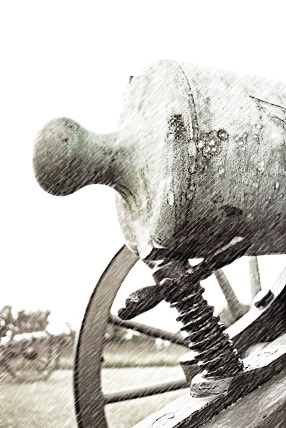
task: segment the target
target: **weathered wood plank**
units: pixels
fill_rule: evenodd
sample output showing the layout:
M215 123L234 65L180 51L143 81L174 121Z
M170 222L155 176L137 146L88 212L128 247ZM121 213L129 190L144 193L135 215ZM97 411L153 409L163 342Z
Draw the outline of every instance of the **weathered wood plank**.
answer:
M194 382L191 388L193 395L186 395L171 403L138 424L133 428L159 428L163 426L166 428L196 428L211 420L214 416L225 409L240 398L245 396L244 401L247 404L251 391L254 397L256 393L260 393L258 386L265 384L269 381L275 383L276 378L272 378L286 367L286 334L256 353L252 354L244 360L245 366L245 371L233 377L219 381L205 379L201 378L199 383ZM286 403L286 395L279 394L280 388L285 387L286 374L284 369L284 375L282 385L277 386L277 393L273 395L273 403L277 402L277 406L272 408L273 412L277 410L280 419L285 417L282 411L282 402ZM259 425L248 425L244 423L240 425L241 417L236 423L228 426L240 428L251 427L259 427ZM271 412L265 417L272 417ZM224 426L219 424L217 428L221 428Z
M204 425L204 428L243 428L247 427L256 428L284 428L286 425L286 369L260 388L254 391L228 408L208 423Z

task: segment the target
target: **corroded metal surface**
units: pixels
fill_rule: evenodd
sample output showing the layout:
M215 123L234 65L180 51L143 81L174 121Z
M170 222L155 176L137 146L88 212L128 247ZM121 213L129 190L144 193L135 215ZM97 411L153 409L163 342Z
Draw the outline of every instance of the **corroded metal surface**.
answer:
M285 315L286 309L286 269L284 269L279 276L271 288L262 292L254 301L248 313L247 313L232 325L225 330L242 355L252 346L258 343L273 341L286 332L286 319ZM193 353L189 353L180 358L181 364L187 378L190 382L194 375L197 371L195 367L196 362Z
M252 244L248 254L261 254L285 251L285 179L286 171L285 120L286 90L284 85L271 83L257 78L226 73L206 68L166 61L161 61L133 80L128 92L122 116L123 127L131 126L130 122L142 124L138 138L144 134L144 141L151 158L161 155L160 160L168 158L159 169L154 158L155 169L149 173L148 189L153 211L148 217L148 226L141 226L140 230L147 228L153 246L173 247L183 252L189 251L192 256L203 256L211 252L214 246L221 245L237 234L250 236ZM151 122L155 110L154 122L151 126L152 132L145 130ZM157 170L164 175L164 180L160 180ZM267 100L278 105L273 106L261 100ZM136 234L138 225L133 226Z
M171 278L180 283L180 279L187 275L189 287L194 284L207 278L215 271L231 263L244 255L249 247L250 243L242 238L235 238L229 244L218 249L207 257L201 262L192 268L185 256L184 264L178 259L176 259L175 255L171 255L165 259L153 264L153 276L155 280L160 286L150 286L139 289L129 295L125 302L126 307L119 310L119 317L123 319L131 319L153 308L163 300L169 298L171 290L169 285L165 286L163 280L167 278ZM173 288L175 292L176 287Z
M117 314L124 320L132 318L154 307L163 299L170 303L172 308L176 308L179 314L177 321L181 322L183 326L181 330L187 333L186 341L191 349L196 353L195 359L206 377L228 377L238 373L243 369L243 364L228 335L225 331L223 324L219 322L219 318L213 315L213 309L202 296L204 290L199 281L211 275L213 271L233 261L243 255L250 245L242 239L232 241L232 243L218 250L193 268L187 260L181 260L173 258L161 261L153 270L153 277L157 285L143 288L132 293L125 302L126 307L121 309Z
M163 60L155 63L133 78L126 92L118 132L110 135L97 135L85 129L71 119L58 119L51 122L40 133L35 147L34 164L37 178L44 189L54 194L68 194L88 184L99 183L111 185L118 191L118 210L121 224L128 245L143 258L158 259L162 249L186 253L191 257L204 257L236 236L246 237L251 243L248 254L284 253L286 249L285 231L286 227L286 88L284 84L270 82L260 78L224 72L203 67Z

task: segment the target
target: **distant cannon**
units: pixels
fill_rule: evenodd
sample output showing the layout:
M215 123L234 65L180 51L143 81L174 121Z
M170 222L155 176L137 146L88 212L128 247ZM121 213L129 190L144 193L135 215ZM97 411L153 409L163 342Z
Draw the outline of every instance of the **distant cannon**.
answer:
M15 319L12 315L11 306L7 306L1 311L0 318L2 321L2 333L0 339L0 363L17 382L32 382L40 380L46 380L55 368L56 361L59 346L54 337L46 331L48 323L49 311L36 311L32 312L26 311L20 311Z

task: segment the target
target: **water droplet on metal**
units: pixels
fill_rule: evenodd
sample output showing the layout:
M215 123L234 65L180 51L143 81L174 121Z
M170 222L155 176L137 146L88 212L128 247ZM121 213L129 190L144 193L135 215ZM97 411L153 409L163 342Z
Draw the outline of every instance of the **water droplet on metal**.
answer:
M169 205L172 206L174 205L174 193L171 191L169 191L167 196L167 200Z
M196 143L192 140L190 140L190 143L188 145L188 150L190 157L190 161L192 161L191 157L192 158L196 158L195 157L197 153L197 148ZM193 160L194 162L194 159Z
M217 133L218 138L223 141L226 141L229 137L228 133L224 130L222 129L220 129Z
M189 171L191 174L195 172L196 170L196 160L195 156L193 156L189 151Z
M218 172L219 176L223 175L225 173L225 169L221 166L221 168L220 166Z
M258 168L261 173L264 173L265 168L264 170L265 163L266 162L262 161L259 163L259 167Z

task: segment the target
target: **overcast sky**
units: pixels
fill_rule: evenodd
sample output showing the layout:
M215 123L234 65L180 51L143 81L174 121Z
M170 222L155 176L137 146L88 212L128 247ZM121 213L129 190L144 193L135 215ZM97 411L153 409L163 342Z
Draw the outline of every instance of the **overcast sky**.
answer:
M68 321L78 324L97 279L108 262L124 242L116 217L113 191L103 186L90 186L68 197L54 197L44 192L35 181L32 166L33 143L37 133L49 120L61 116L71 117L87 128L99 132L116 131L123 93L130 75L134 75L155 59L167 58L260 75L280 80L286 80L285 41L285 6L283 1L170 1L74 1L70 0L16 1L11 0L0 4L1 77L0 82L1 134L1 305L11 304L15 310L45 308L51 309L55 320L61 322ZM234 282L239 298L244 301L249 301L247 266L240 260L229 274ZM262 278L266 284L279 273L286 259L281 256L277 258L261 258ZM214 300L217 293L214 280L209 280L209 292ZM132 277L133 288L142 285L144 274L138 273L138 281ZM154 312L151 322L158 323L159 315Z

